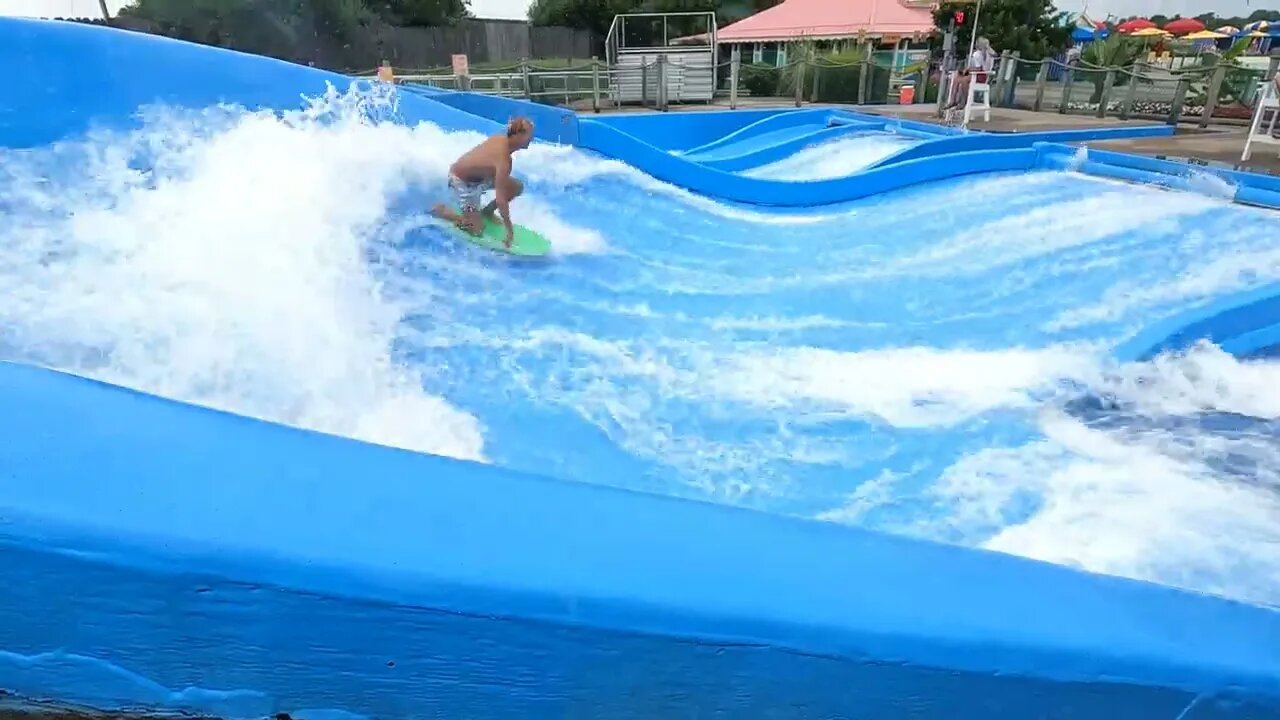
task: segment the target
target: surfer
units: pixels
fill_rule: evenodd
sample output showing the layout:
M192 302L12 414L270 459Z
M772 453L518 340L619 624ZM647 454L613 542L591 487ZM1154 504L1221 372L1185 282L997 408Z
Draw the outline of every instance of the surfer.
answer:
M509 203L522 193L523 184L511 174L513 152L527 147L532 140L534 127L529 119L515 116L508 123L504 134L491 136L463 155L450 167L448 183L456 198L461 212L456 212L440 202L432 209L435 215L454 223L460 228L476 236L483 232L486 218L492 220L495 210L500 211L506 232L505 244L509 249L513 240L513 228L510 218ZM487 205L481 208L482 194L493 189L496 197Z

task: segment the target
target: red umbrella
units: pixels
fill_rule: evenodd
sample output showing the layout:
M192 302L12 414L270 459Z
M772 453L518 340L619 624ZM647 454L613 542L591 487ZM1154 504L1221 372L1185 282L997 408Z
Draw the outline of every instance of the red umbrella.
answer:
M1116 31L1123 34L1132 32L1143 29L1156 27L1156 24L1146 19L1138 18L1121 23L1116 27Z
M1205 24L1193 18L1181 18L1167 22L1162 29L1174 35L1184 35L1205 30Z

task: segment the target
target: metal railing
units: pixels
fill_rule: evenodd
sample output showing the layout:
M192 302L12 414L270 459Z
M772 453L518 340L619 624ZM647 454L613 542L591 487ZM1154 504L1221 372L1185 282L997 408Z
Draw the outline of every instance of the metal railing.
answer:
M557 68L540 66L528 61L509 66L489 69L483 72L461 75L442 68L394 73L395 83L411 86L420 85L444 89L467 91L555 104L574 105L590 97L595 110L610 102L613 74L608 67L599 61L594 60L579 65Z
M1259 83L1275 72L1275 60L1270 70L1258 70L1226 63L1205 65L1199 59L1175 58L1172 62L1150 63L1141 60L1122 66L1097 66L1078 59L1070 63L1058 58L1027 60L1005 52L997 63L998 87L993 87L992 105L1043 112L1127 119L1156 119L1175 125L1194 117L1201 128L1211 122L1246 122L1251 116Z
M474 92L596 110L628 104L664 109L682 103L690 94L683 85L698 71L696 82L703 82L710 75L712 101L727 99L731 108L741 103L789 101L799 106L804 103L880 104L897 102L902 85L915 85L915 103L925 102L928 65L919 63L902 68L867 60L846 63L823 57L796 59L782 65L743 64L736 48L729 61L710 64L676 56L657 55L652 60L622 67L611 67L597 59L566 67L548 67L529 61L459 76L447 67L422 70L397 70L392 73L395 83ZM705 86L697 94L705 102L708 95ZM620 92L624 86L630 89L627 93Z
M1078 61L1069 64L1058 59L1026 60L1006 51L995 63L989 78L991 106L1067 114L1128 119L1154 119L1176 124L1193 120L1203 127L1211 121L1247 123L1254 107L1259 83L1276 71L1280 58L1266 71L1230 65L1150 65L1140 62L1121 67L1097 67ZM729 61L711 65L714 99L728 99L729 107L766 102L854 104L936 103L936 115L942 116L951 78L935 61L897 67L867 59L844 61L822 56L798 57L782 65L744 64L736 47ZM551 67L528 61L459 77L447 68L397 73L395 82L469 91L595 110L619 106L623 83L640 84L639 105L663 109L681 103L680 58L658 55L654 60L625 68L612 67L597 59L565 67Z
M617 65L620 54L628 52L650 52L661 51L676 47L686 50L690 47L704 46L713 57L717 49L718 29L714 12L699 11L694 12L644 13L627 13L615 15L605 39L606 59L611 67ZM628 43L627 38L627 25L628 19L634 24L646 21L661 21L661 32L653 33L648 42ZM702 32L673 36L671 27L673 19L686 20L690 30L697 29ZM704 42L675 44L677 40L686 40L699 34L704 36Z

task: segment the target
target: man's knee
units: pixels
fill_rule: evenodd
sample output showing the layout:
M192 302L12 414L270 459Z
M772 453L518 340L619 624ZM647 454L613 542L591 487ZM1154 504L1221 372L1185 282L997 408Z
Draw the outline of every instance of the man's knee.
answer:
M514 198L522 194L523 190L523 183L518 179L514 177L509 177L506 179L507 193L509 198Z

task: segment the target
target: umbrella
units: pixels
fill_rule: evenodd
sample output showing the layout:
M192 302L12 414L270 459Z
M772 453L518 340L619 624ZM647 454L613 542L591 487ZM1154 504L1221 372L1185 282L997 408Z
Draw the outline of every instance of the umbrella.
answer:
M1206 30L1203 30L1191 33L1182 37L1183 40L1195 40L1220 39L1228 37L1228 35L1218 32Z
M1254 32L1265 32L1269 27L1269 23L1263 19L1244 26L1243 31L1247 33Z
M1191 33L1201 32L1206 29L1203 23L1193 18L1181 18L1170 21L1163 26L1164 30L1175 35L1183 35Z
M1239 28L1232 26L1224 26L1217 28L1217 32L1228 36L1237 34L1240 32Z
M1170 33L1162 29L1154 27L1147 27L1128 33L1132 37L1151 37L1158 36L1162 37L1169 36Z
M1124 22L1116 26L1116 31L1122 33L1131 33L1135 31L1157 27L1154 23L1149 20L1139 18Z

